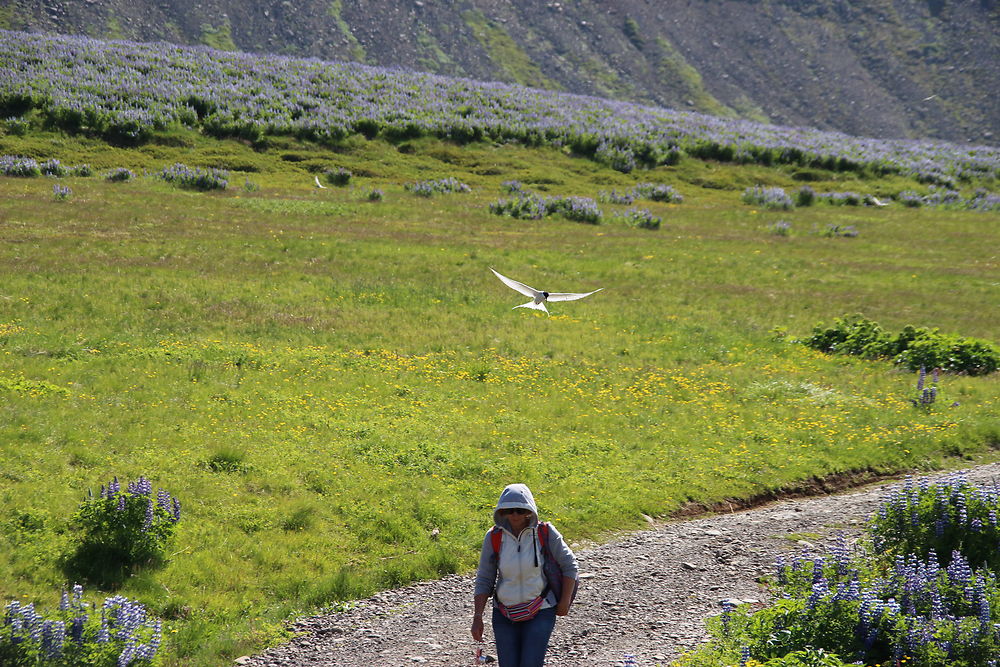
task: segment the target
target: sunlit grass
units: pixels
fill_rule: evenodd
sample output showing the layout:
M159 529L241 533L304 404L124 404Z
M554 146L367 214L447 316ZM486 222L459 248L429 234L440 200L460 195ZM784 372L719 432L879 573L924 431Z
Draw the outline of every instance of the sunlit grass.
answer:
M55 135L0 137L0 151L143 173L174 163L237 170L225 192L191 193L143 176L126 183L71 177L72 200L53 202L50 179L0 179L0 512L0 599L25 596L51 606L65 578L56 563L73 538L63 528L85 494L114 476L131 479L143 474L185 504L167 567L128 579L123 588L168 620L169 647L178 662L206 663L247 652L279 637L282 619L385 587L472 567L497 491L512 480L530 484L545 514L576 542L643 524L641 514L666 515L688 502L752 495L832 472L931 467L947 456L975 456L999 445L997 378L943 377L935 409L919 412L909 404L915 378L884 363L827 357L789 341L817 324L856 310L892 329L911 324L996 339L997 214L917 209L852 209L824 206L770 213L739 203L742 188L759 183L792 188L794 171L692 162L627 176L551 150L413 142L402 153L392 144L356 142L337 151L286 142L267 151L185 135L129 152ZM642 203L664 223L658 232L606 224L503 219L487 211L506 179L547 194L597 197L599 191L655 181L673 185L685 198L683 204ZM551 304L552 317L510 309L522 299L489 274L490 266L521 281L559 291L605 290L581 302ZM403 188L409 182L453 176L474 188L470 194L416 197ZM812 181L816 189L892 192L921 186L896 177L891 181ZM313 175L338 166L354 172L349 187L316 189ZM854 240L822 237L827 224L853 224L861 233ZM768 231L777 218L793 221L793 233L781 238ZM247 174L261 189L250 193L239 187ZM385 192L382 202L365 200L373 186Z

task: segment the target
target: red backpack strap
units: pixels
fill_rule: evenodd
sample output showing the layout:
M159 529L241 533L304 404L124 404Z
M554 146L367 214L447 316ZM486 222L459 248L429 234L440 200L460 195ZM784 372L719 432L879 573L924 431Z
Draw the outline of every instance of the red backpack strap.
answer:
M537 532L539 540L543 553L548 549L549 523L547 522L540 522L537 528Z
M494 556L498 560L502 541L502 529L495 525L491 532L490 537L494 554Z

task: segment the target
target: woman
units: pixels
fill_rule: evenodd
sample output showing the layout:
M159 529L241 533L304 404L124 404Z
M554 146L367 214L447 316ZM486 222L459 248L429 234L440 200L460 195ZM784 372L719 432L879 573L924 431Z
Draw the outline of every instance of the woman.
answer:
M492 623L500 667L542 667L549 639L557 616L566 616L569 612L578 573L577 561L559 532L548 525L546 547L562 571L561 594L558 598L543 573L544 555L539 537L537 508L530 490L524 484L513 484L506 487L501 494L493 515L495 526L484 537L474 591L475 610L472 626L472 637L477 641L482 641L484 628L483 617L488 598L493 595Z

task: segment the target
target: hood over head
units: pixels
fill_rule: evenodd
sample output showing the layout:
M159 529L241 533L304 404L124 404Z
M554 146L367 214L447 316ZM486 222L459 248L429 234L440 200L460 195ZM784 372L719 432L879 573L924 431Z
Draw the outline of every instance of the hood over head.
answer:
M503 527L510 528L505 517L500 516L499 510L521 508L530 510L532 514L529 518L529 525L533 525L538 522L537 508L530 489L525 484L511 484L504 489L499 498L493 516L495 525Z

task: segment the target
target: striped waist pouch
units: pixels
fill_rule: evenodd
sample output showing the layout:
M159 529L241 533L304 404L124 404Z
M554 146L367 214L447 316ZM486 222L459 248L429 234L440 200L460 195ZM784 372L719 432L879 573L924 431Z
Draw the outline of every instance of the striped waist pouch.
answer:
M544 596L539 596L526 602L508 606L504 605L497 600L497 607L504 616L513 622L521 622L530 620L535 617L544 602Z

